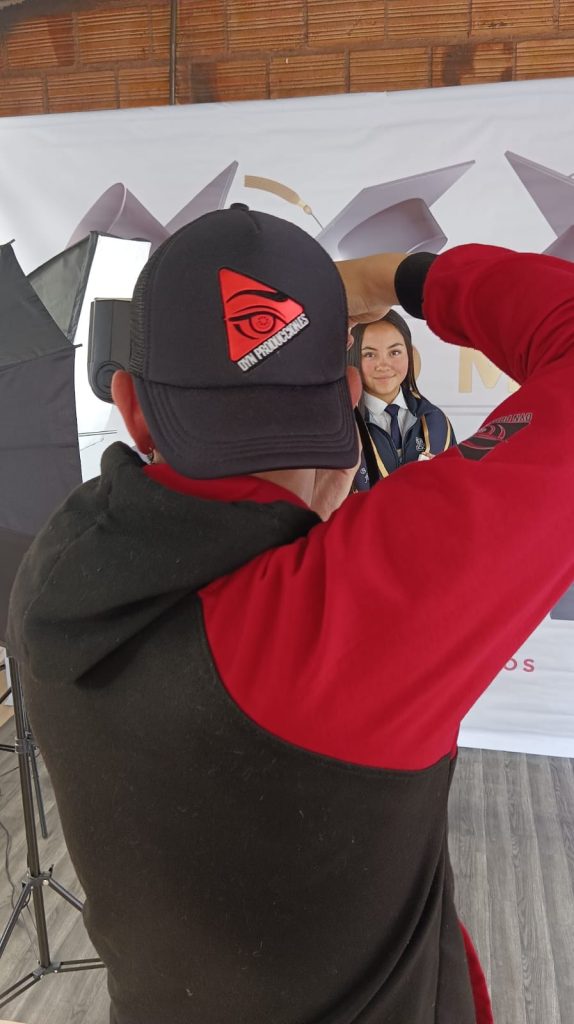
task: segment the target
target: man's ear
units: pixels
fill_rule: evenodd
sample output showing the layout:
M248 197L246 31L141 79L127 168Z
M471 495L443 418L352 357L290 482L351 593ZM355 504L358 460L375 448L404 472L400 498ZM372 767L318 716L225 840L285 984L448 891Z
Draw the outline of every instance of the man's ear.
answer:
M127 429L140 452L147 454L155 447L149 431L137 397L133 377L127 371L119 370L113 374L111 386L112 397L121 414Z

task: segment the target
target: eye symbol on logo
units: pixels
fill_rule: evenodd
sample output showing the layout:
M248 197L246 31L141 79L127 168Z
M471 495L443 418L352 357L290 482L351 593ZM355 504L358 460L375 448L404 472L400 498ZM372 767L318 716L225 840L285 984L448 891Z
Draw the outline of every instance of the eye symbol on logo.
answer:
M222 266L218 274L230 360L237 363L256 349L261 351L247 367L239 366L242 371L253 366L283 345L288 340L298 334L302 324L288 336L281 337L280 344L265 352L261 348L264 342L270 341L305 312L304 307L283 291L240 272ZM309 322L306 318L305 325Z
M248 309L242 313L231 316L229 320L243 337L256 341L262 336L268 337L277 331L287 323L286 319L274 310L260 307Z
M532 413L517 413L502 418L498 421L491 422L481 427L475 435L459 444L457 448L463 457L473 460L479 460L510 440L514 434L528 426L532 419Z
M497 444L503 442L507 436L507 431L501 423L493 422L480 428L477 434L462 443L469 448L489 450Z
M493 422L481 428L478 433L478 436L482 438L488 438L497 441L501 441L505 439L506 433L504 426L497 422Z

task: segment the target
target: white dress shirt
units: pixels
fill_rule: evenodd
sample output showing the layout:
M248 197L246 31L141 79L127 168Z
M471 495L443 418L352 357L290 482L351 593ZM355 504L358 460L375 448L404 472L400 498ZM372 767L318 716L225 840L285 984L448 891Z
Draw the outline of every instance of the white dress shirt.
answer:
M391 426L391 416L386 412L387 404L392 404L399 407L397 418L402 438L406 433L416 422L416 418L407 407L402 389L400 389L392 403L387 403L383 400L366 392L363 392L364 403L369 415L369 420L390 434Z

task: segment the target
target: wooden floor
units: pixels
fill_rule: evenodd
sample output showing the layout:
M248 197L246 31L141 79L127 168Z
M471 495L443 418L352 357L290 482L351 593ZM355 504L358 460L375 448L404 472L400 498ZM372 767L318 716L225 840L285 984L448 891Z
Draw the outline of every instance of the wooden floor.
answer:
M459 914L475 940L492 994L496 1024L574 1024L574 760L486 751L462 750L460 756L450 804L451 853L457 884Z
M483 751L462 750L451 798L451 852L457 883L459 911L476 942L493 996L496 1024L574 1024L574 761ZM99 970L47 978L0 1011L0 1017L30 1024L108 1024L104 973ZM11 833L10 870L18 891L26 860L18 777L14 754L0 753L0 823ZM78 913L57 895L47 891L46 902L53 959L73 959L93 955ZM41 771L50 835L48 841L40 841L42 866L54 865L54 878L78 894L78 887L63 843L49 781ZM36 966L34 931L29 913L24 914L0 963L0 991ZM0 931L10 912L11 888L2 866L0 873ZM13 728L9 722L0 729L0 742L9 743ZM0 826L0 865L4 860L6 834Z

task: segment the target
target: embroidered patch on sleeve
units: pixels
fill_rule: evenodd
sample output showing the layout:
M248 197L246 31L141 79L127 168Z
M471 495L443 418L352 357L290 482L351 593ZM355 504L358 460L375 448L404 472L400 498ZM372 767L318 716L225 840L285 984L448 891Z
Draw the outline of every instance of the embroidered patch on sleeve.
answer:
M532 413L514 413L506 416L502 416L482 426L476 434L462 442L458 446L459 451L465 458L476 461L482 459L490 452L501 444L511 439L517 432L530 425L532 418Z

